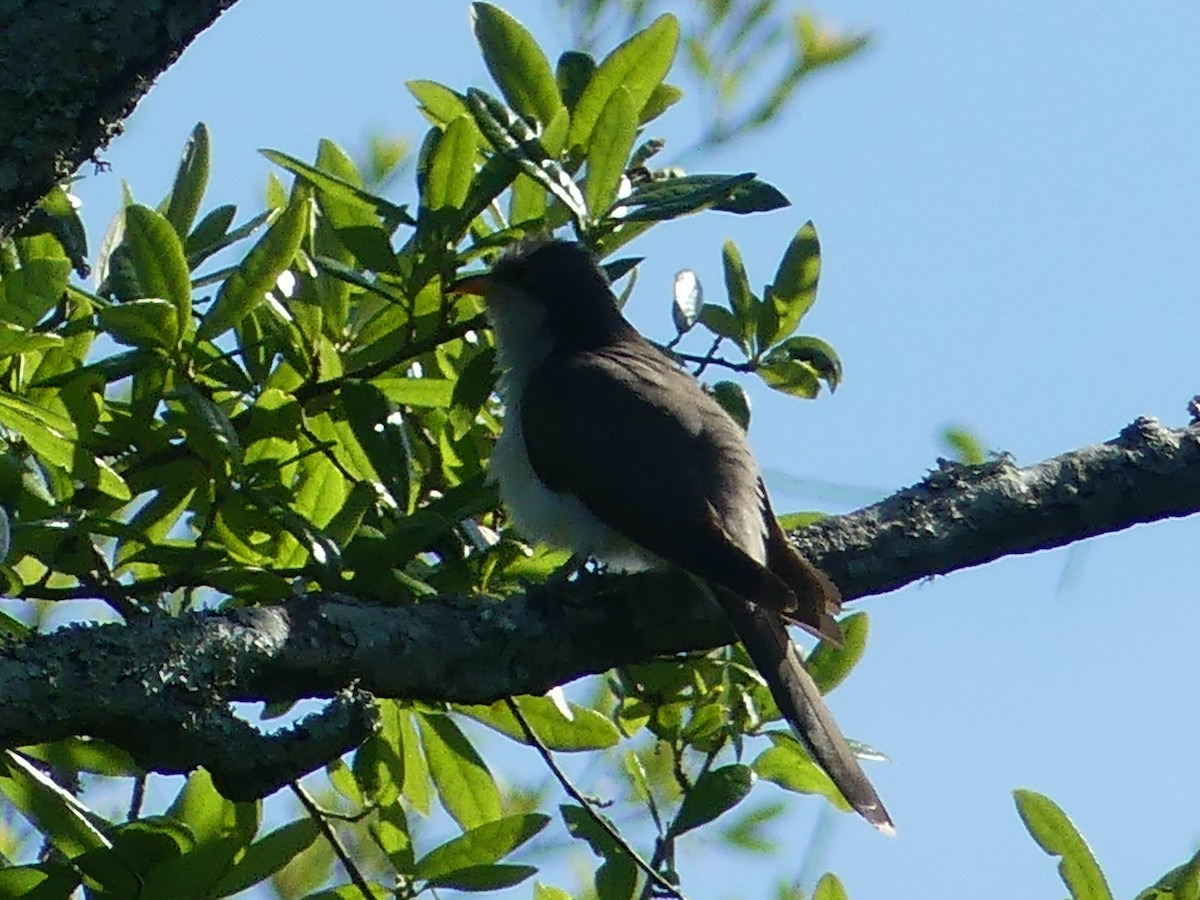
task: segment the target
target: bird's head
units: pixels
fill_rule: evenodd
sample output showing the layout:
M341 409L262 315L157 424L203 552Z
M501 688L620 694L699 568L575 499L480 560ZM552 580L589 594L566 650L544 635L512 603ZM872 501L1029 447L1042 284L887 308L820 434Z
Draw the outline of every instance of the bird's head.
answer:
M464 278L449 287L452 292L476 294L484 298L489 316L496 330L501 351L523 352L516 345L529 345L538 342L583 349L601 344L626 325L604 274L590 252L578 243L559 240L538 239L519 242L506 251L489 272Z

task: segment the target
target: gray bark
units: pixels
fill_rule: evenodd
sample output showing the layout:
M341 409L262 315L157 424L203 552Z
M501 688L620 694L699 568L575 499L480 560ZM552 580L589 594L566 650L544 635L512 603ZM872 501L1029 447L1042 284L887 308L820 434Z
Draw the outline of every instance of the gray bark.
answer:
M455 596L390 608L365 605L345 596L309 596L278 606L170 617L157 615L125 624L68 628L0 646L0 746L11 747L85 733L124 747L148 770L177 773L204 764L231 797L261 796L358 743L373 725L369 703L362 694L440 702L482 703L513 694L539 694L556 684L659 655L712 648L732 639L718 609L684 575L660 573L631 576L596 576L540 588L502 601ZM920 483L861 511L830 518L793 535L800 549L831 574L848 600L890 591L915 581L1011 555L1056 547L1137 524L1200 512L1200 426L1172 430L1141 418L1112 440L1020 469L1004 458L978 467L944 463ZM265 736L230 715L228 703L239 700L287 701L309 697L336 697L325 711L282 735Z
M90 0L0 0L0 238L13 229L55 184L67 178L121 132L123 122L156 79L234 0L125 0L119 3Z

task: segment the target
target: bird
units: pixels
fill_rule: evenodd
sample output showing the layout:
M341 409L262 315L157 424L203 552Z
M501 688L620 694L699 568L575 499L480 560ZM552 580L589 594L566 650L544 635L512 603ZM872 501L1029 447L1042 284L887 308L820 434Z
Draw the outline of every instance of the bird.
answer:
M774 515L762 476L742 428L694 378L628 323L596 258L581 243L541 236L511 244L487 273L470 275L449 285L452 293L481 295L495 338L499 393L504 406L503 426L487 465L511 520L524 536L606 564L610 570L629 572L680 568L710 587L796 736L860 815L886 834L894 831L892 820L830 713L787 631L789 621L840 646L842 636L834 615L840 608L840 594L831 580L791 545Z

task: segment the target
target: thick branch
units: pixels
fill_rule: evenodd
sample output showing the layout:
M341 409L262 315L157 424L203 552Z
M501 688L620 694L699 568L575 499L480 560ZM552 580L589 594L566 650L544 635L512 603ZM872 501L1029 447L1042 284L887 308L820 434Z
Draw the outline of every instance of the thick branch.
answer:
M297 734L263 737L228 717L228 701L331 697L351 685L381 696L476 703L514 694L543 692L556 683L663 654L714 647L731 635L718 610L682 575L667 573L624 577L590 577L499 602L453 597L389 609L335 597L308 597L280 606L169 618L159 615L127 625L74 627L12 643L0 650L0 746L16 746L81 734L102 737L127 749L148 769L175 772L203 764L232 796L261 795L359 741L370 724L359 703L344 702ZM1005 460L975 467L944 465L921 483L860 512L827 520L796 535L798 545L837 580L848 599L884 592L916 580L1018 553L1054 547L1135 524L1200 512L1200 429L1169 430L1143 418L1108 444L1093 446L1021 470Z
M21 221L37 201L121 132L122 123L154 81L206 27L236 0L135 0L100 4L86 0L0 0L0 237Z

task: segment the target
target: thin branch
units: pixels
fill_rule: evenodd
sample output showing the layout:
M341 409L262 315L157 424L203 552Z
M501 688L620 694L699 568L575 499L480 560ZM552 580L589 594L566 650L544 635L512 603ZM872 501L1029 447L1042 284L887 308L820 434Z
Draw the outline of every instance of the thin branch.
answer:
M375 895L341 842L336 833L317 805L298 782L291 782L289 786L320 830L338 858L351 881L362 894L365 900L374 900Z
M592 804L578 789L558 765L549 749L536 734L513 698L506 697L505 702L529 742L537 751L565 792L581 806L593 820L630 858L648 877L647 890L650 884L656 885L669 896L675 897L679 900L686 900L679 887L671 883L638 853L625 839L612 823L595 809Z

